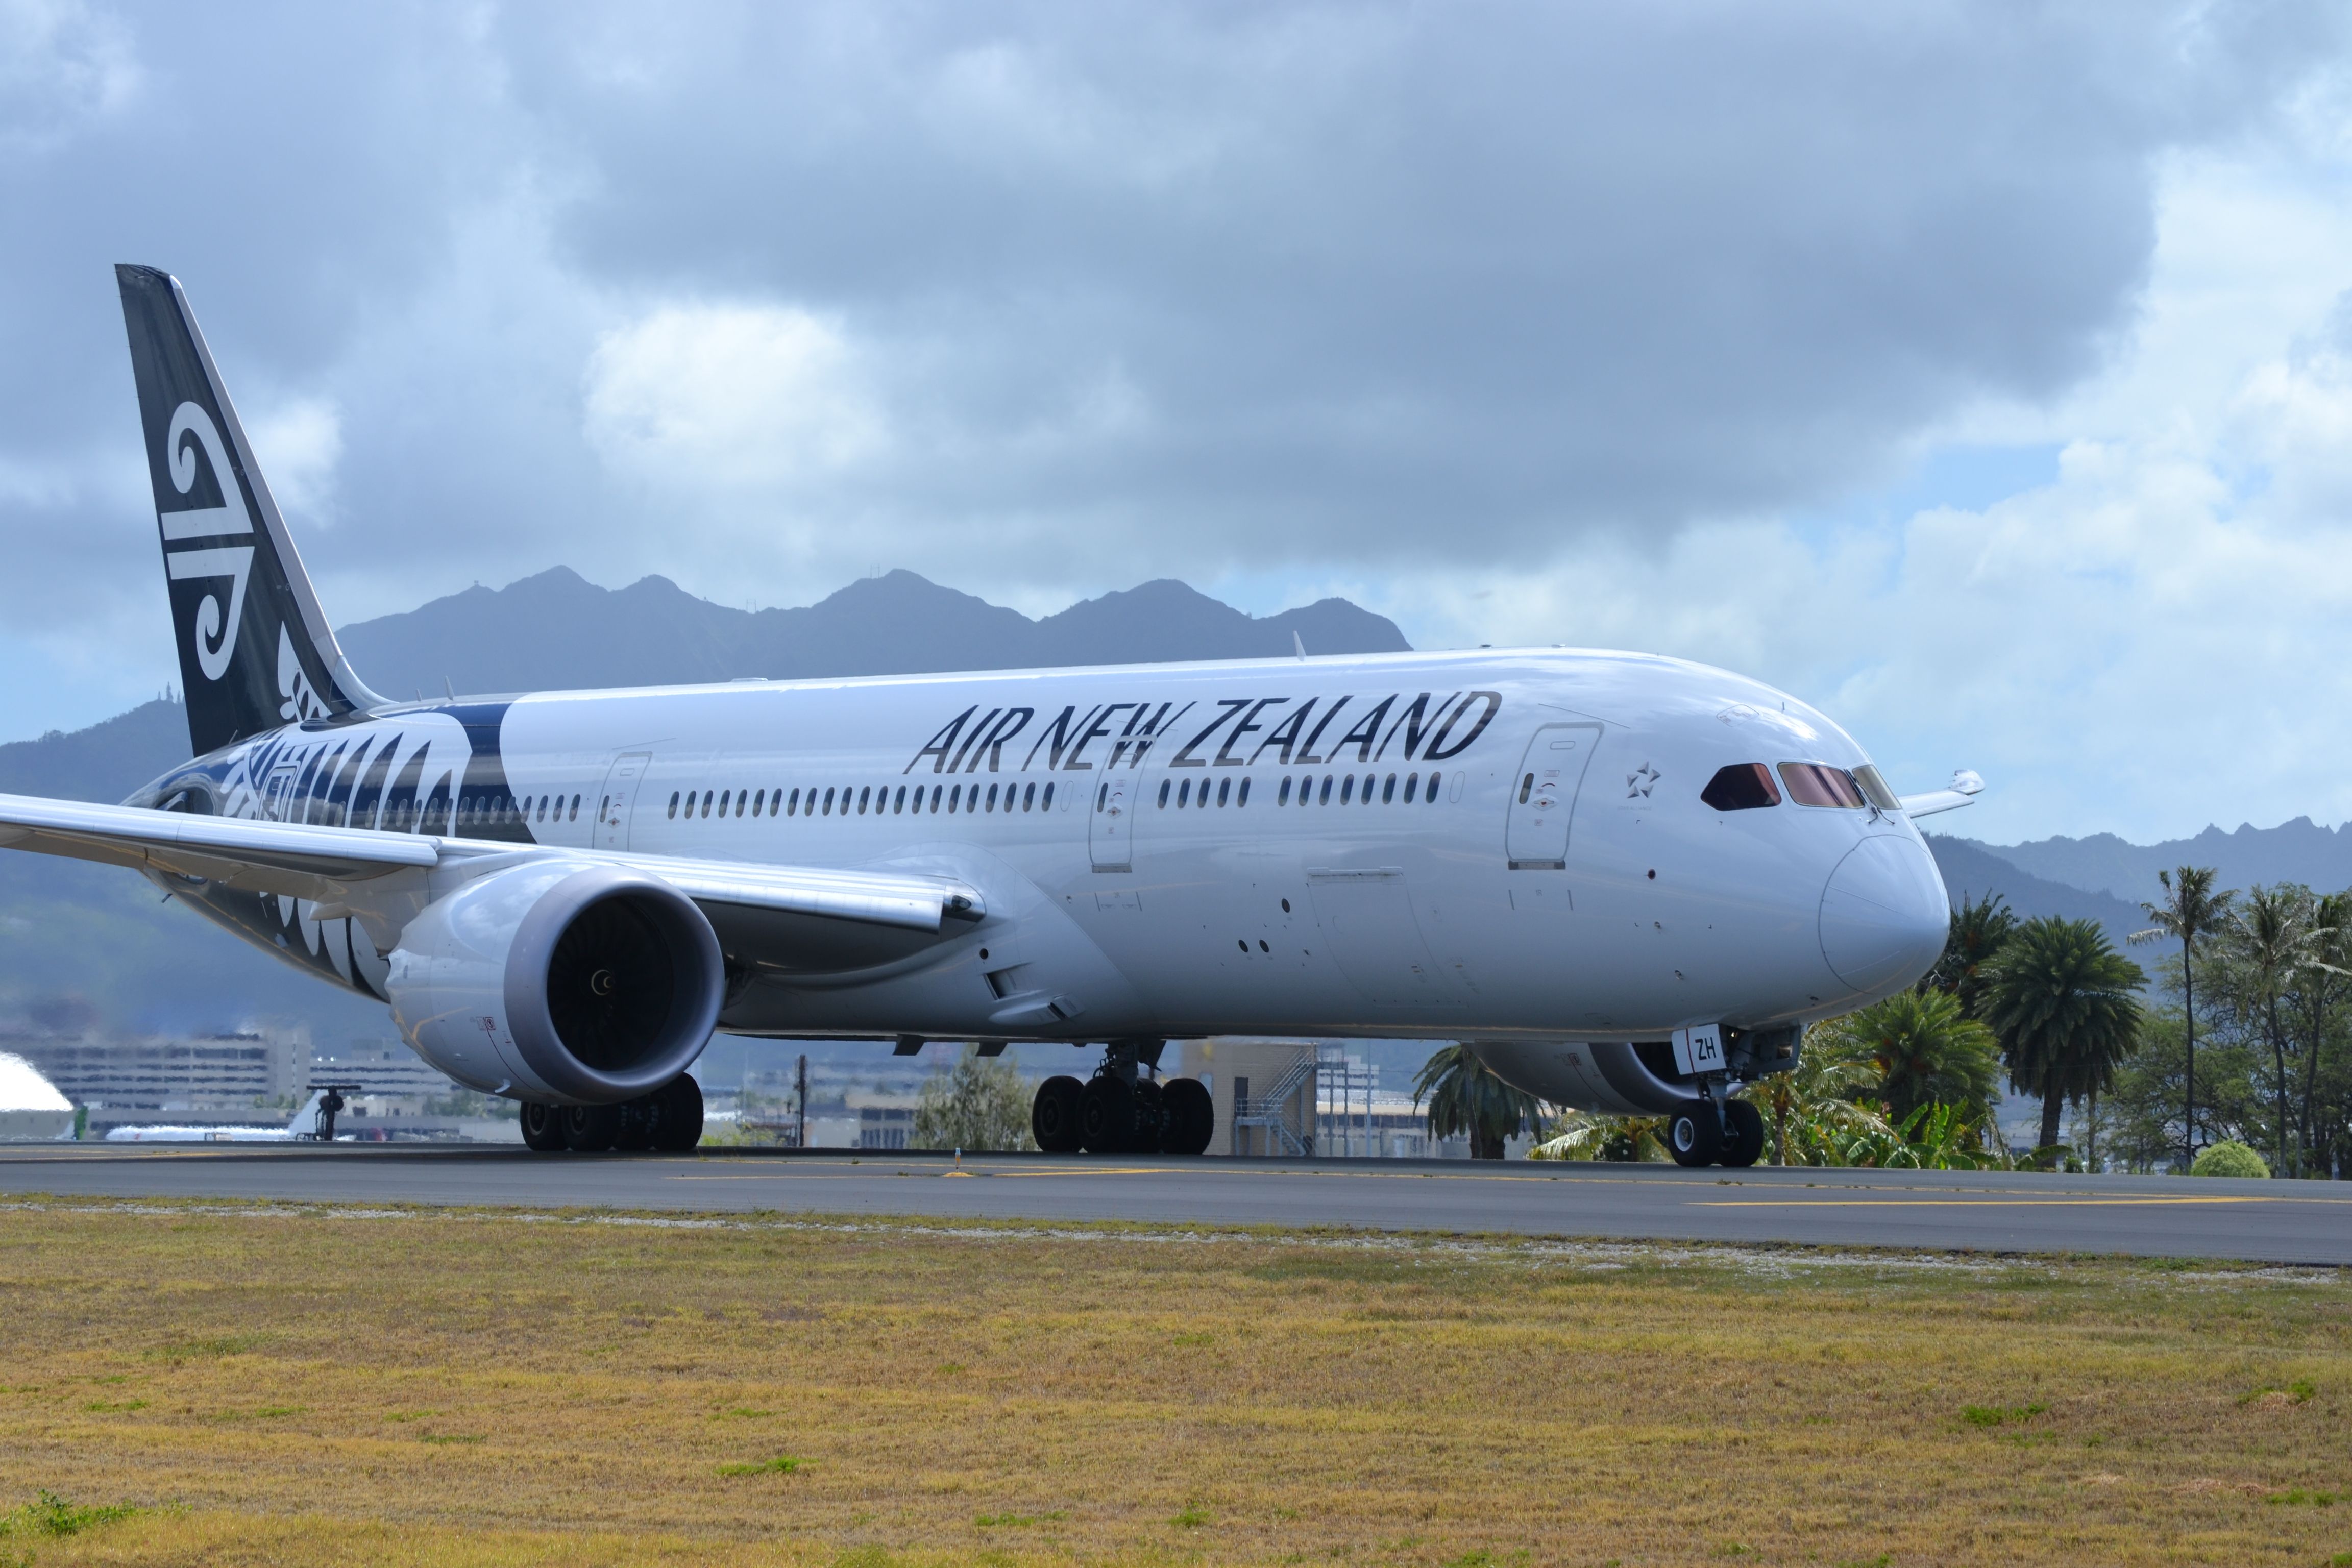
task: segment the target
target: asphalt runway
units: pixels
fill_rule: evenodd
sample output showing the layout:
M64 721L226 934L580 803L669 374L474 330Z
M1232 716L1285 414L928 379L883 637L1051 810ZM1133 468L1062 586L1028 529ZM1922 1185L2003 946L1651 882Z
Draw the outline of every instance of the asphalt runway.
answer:
M21 1145L0 1152L0 1194L63 1196L268 1199L350 1205L394 1203L562 1208L902 1215L971 1219L1102 1220L1584 1237L2195 1258L2352 1267L2352 1184L2019 1173L1753 1168L1743 1172L1600 1164L1382 1161L965 1156L844 1152L705 1151L690 1155L538 1155L512 1146Z

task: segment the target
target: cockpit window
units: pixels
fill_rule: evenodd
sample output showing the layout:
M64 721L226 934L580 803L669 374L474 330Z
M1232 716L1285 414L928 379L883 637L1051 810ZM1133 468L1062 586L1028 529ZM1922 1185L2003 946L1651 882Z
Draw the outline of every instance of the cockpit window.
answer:
M1848 808L1864 808L1867 804L1853 776L1843 769L1822 763L1785 762L1780 764L1780 773L1790 799L1800 805Z
M1719 811L1732 811L1775 806L1780 802L1780 794L1767 765L1753 763L1729 765L1719 769L1700 794L1704 803Z
M1853 776L1869 804L1885 812L1898 813L1902 810L1901 803L1874 765L1866 763L1853 770Z

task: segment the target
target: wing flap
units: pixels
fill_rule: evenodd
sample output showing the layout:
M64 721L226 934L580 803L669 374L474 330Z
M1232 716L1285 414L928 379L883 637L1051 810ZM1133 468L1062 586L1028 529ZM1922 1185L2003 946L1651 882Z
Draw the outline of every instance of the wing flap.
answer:
M978 891L951 877L707 860L546 846L519 850L511 844L252 820L0 795L0 846L201 879L255 891L332 901L355 910L368 903L365 883L404 869L448 868L472 859L506 865L534 855L624 864L672 883L715 916L726 910L760 911L937 933L950 920L978 921L985 910Z
M436 866L442 857L436 840L398 835L0 795L0 843L7 847L229 882L236 886L315 898L317 883L362 881L407 868Z

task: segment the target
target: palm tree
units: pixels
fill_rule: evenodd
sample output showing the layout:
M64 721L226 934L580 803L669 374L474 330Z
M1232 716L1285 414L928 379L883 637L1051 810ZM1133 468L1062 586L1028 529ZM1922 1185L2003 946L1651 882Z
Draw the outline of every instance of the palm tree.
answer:
M1501 1160L1507 1140L1525 1126L1537 1125L1540 1109L1536 1098L1504 1082L1464 1047L1456 1043L1441 1048L1427 1060L1415 1079L1413 1099L1416 1105L1427 1098L1430 1136L1436 1141L1466 1132L1473 1158Z
M2094 921L2040 917L2021 923L2004 946L1990 978L1986 1020L1999 1037L2013 1088L2042 1097L2040 1149L2051 1149L2057 1143L2063 1103L2111 1085L2115 1068L2137 1044L2141 1008L2135 994L2145 982L2144 972L2116 952Z
M2195 1023L2192 964L2196 942L2221 927L2236 892L2232 889L2215 892L2216 868L2183 866L2175 873L2159 870L2158 877L2165 897L2158 902L2143 902L2142 907L2154 923L2150 929L2132 933L2128 940L2135 944L2163 939L2178 940L2181 943L2184 1011L2187 1053L2184 1100L2183 1169L2193 1160L2195 1152L2194 1114L2195 1094Z
M1884 1121L1874 1110L1855 1102L1854 1095L1874 1087L1880 1076L1866 1047L1845 1032L1843 1017L1809 1029L1793 1069L1749 1082L1739 1093L1757 1102L1771 1126L1774 1164L1788 1165L1792 1130L1801 1149L1811 1154L1841 1147L1857 1138L1889 1132Z
M2310 1042L2305 1070L2298 1124L2304 1132L2303 1160L2307 1165L2312 1156L2312 1133L2315 1128L2315 1100L2324 1044L2328 1033L2328 1013L2342 999L2342 978L2352 972L2352 891L2321 896L2314 910L2314 925L2319 934L2315 954L2323 963L2316 983L2305 983L2302 996Z
M2282 997L2304 975L2313 972L2341 973L2320 955L2327 933L2317 922L2317 907L2306 889L2287 884L2266 889L2258 884L2250 890L2244 905L2231 913L2230 942L2261 1011L2275 1062L2274 1170L2285 1174L2290 1169L2286 1156L2287 1073L2279 1009Z
M1956 995L1966 1016L1979 1019L1990 964L2019 922L2000 894L1990 893L1980 900L1970 900L1964 895L1961 906L1952 912L1947 945L1933 970L1921 981L1919 989L1938 991Z
M1997 1043L1983 1025L1964 1015L1958 995L1940 991L1906 991L1838 1020L1834 1026L1865 1050L1878 1069L1878 1091L1886 1104L1888 1121L1899 1126L1922 1106L1939 1104L1958 1108L1970 1121L1982 1121L1993 1098L1999 1066Z

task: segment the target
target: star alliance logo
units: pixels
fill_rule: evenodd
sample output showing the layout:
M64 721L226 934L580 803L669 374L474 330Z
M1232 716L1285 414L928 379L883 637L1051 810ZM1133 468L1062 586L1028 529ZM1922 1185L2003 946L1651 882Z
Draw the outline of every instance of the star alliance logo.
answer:
M1648 798L1654 784L1663 776L1646 761L1636 771L1626 775L1628 789L1628 798Z

